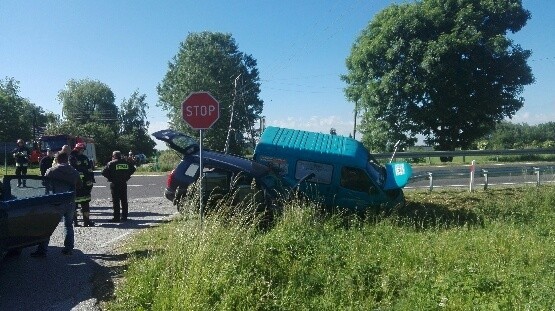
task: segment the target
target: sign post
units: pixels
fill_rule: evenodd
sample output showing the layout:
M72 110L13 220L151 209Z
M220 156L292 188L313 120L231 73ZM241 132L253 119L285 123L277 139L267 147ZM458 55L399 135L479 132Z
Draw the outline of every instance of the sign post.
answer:
M218 119L219 117L219 102L208 92L193 92L182 102L182 116L184 121L193 129L199 130L199 165L200 193L199 198L201 223L202 223L204 211L203 204L203 181L204 177L203 168L203 130L211 128Z

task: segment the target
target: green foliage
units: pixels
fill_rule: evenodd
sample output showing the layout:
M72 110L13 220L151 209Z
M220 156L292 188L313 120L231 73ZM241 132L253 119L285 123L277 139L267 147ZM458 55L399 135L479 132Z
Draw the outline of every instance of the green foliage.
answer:
M181 160L182 155L173 150L165 150L160 152L160 154L158 158L160 169L162 171L170 171L174 169Z
M42 108L37 106L19 95L19 82L12 78L7 78L4 80L0 80L0 141L4 141L15 142L19 137L27 141L31 141L37 137L39 128L45 126L49 115L44 112Z
M91 137L95 140L97 156L100 164L105 164L111 159L111 155L114 150L119 150L125 153L129 150L142 153L148 156L153 155L155 143L148 133L148 123L146 115L146 110L148 106L145 95L136 91L127 99L123 99L119 110L114 103L114 95L110 88L102 82L89 80L72 80L67 83L66 89L59 91L59 98L66 116L64 120L54 117L48 125L46 133L51 135L62 134Z
M256 61L252 56L239 51L235 41L230 34L207 32L190 33L181 45L177 54L169 64L168 71L157 89L160 98L159 105L168 112L171 127L194 136L198 136L198 131L191 129L182 121L181 104L191 92L208 91L220 104L220 117L211 130L206 131L205 142L207 147L216 150L224 150L232 108L234 112L234 117L232 125L234 132L231 136L230 149L233 153L241 153L247 144L246 137L251 137L255 135L252 128L262 112L263 102L258 96L260 92L259 74Z
M376 15L354 44L350 55L347 59L348 74L342 77L347 83L346 96L356 103L359 110L366 114L361 129L365 136L370 135L378 138L364 139L372 150L384 150L386 141L393 145L400 135L407 145L414 143L416 134L423 134L429 144L434 145L440 150L453 150L458 147L466 149L478 138L491 131L496 123L515 114L523 106L523 99L519 97L525 85L532 83L534 79L527 62L530 52L513 43L507 36L507 32L518 32L530 17L530 13L523 8L520 0L495 1L460 0L456 1L425 0L399 5L392 5Z
M524 123L518 124L507 122L500 122L493 131L485 137L488 141L488 149L502 149L547 148L551 148L555 147L555 143L553 140L555 136L555 122L551 122L535 125L529 125Z
M152 155L156 144L148 133L149 122L147 120L146 110L148 107L145 94L140 95L136 90L129 99L123 99L119 110L120 134L118 138L118 142L121 147L119 149L123 151L130 150L136 153L143 153L148 156Z
M114 103L115 97L111 89L105 84L99 81L95 81L88 79L76 80L72 79L67 82L65 89L59 91L58 99L62 106L62 110L66 119L70 122L75 123L87 123L92 122L116 125L118 110Z
M483 192L407 192L409 206L394 211L393 215L363 220L352 215L323 217L314 206L295 202L287 206L282 216L271 229L262 232L237 220L222 221L216 217L206 217L201 225L195 215L188 215L139 236L127 248L132 257L123 281L116 290L115 299L106 306L106 310L411 310L415 308L423 310L517 310L522 309L539 310L548 309L554 305L555 276L552 272L555 261L555 231L552 224L555 219L555 187L534 188L524 187Z

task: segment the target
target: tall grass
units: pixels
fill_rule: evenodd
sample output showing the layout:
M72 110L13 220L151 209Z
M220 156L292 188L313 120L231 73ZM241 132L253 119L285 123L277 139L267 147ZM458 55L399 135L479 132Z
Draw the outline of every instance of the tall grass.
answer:
M202 225L193 213L185 213L182 218L139 235L126 249L133 256L124 280L115 292L115 298L105 306L110 310L547 310L555 307L555 208L555 188L537 188L500 189L477 193L457 192L407 192L409 205L388 215L363 219L352 215L321 215L316 206L301 202L291 202L271 227L262 230L254 223L245 226L244 217L217 213L203 219Z

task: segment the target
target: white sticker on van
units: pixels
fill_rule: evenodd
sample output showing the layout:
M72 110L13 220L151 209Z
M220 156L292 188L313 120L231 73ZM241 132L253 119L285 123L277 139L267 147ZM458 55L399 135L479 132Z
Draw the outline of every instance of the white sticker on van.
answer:
M395 173L395 177L396 176L404 175L405 173L405 168L404 164L396 164L394 168Z

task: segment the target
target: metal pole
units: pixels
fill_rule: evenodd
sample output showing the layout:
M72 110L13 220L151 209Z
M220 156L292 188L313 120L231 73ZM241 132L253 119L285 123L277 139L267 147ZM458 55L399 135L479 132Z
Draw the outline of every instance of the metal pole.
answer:
M429 191L431 192L433 189L433 176L432 172L428 172L429 176L429 181L430 179L429 186Z
M488 171L486 170L482 170L482 171L484 175L485 182L484 186L484 190L487 190L488 186Z
M538 167L534 167L535 172L537 177L536 186L539 187L540 185L540 168Z
M240 74L235 78L234 87L234 93L232 105L231 110L231 114L228 129L225 146L224 151L224 153L228 154L229 146L230 135L232 128L232 123L234 116L234 109L236 101L237 93L236 95L237 82L238 78L242 75Z
M470 175L470 180L469 191L472 192L474 187L474 182L475 164L475 160L472 160L471 164Z
M355 101L355 105L354 118L353 137L353 139L356 139L356 129L357 123L358 107L358 101Z
M204 130L200 129L200 133L199 154L199 185L199 189L200 195L199 193L200 211L200 216L201 226L203 222L204 209L203 206L203 181L204 177L203 170L203 131Z

